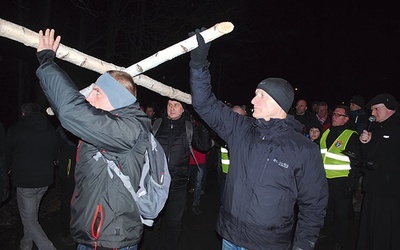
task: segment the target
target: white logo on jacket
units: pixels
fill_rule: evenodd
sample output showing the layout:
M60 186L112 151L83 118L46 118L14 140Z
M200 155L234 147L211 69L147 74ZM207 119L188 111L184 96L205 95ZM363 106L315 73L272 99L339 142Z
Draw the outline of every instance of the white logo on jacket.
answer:
M273 162L278 164L280 167L287 168L289 167L289 164L279 161L278 160L274 158L273 161Z

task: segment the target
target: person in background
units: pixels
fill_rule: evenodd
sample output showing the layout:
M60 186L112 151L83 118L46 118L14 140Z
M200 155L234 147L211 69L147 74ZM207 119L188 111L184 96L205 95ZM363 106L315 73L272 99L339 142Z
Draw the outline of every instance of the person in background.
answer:
M7 166L11 166L11 175L12 183L16 188L16 192L18 208L23 226L23 236L20 242L20 249L32 249L34 243L41 250L56 249L53 244L49 239L39 223L38 218L39 209L41 201L48 188L54 181L54 162L56 158L57 150L57 137L55 128L52 126L45 114L41 112L40 104L34 103L25 103L21 105L21 119L15 124L8 129L6 136L6 152Z
M356 130L359 135L361 134L363 130L367 128L369 116L363 108L364 108L364 99L361 95L356 95L350 99L349 105L351 112L351 117L353 121L356 126Z
M193 214L199 215L203 213L200 207L201 197L204 193L206 174L207 174L206 164L207 158L207 154L199 151L193 148L194 157L191 153L190 158L190 164L189 168L190 174L189 180L191 188L189 190L190 193L193 193L192 210Z
M400 117L397 111L400 106L397 100L391 94L379 94L370 100L366 106L372 111L372 115L376 117L376 123L372 124L371 131L364 130L359 139L361 143L362 158L365 162L363 169L364 174L363 179L363 190L364 194L359 225L359 230L357 250L374 249L379 249L392 250L399 249L400 229L400 194L398 186L400 175L400 170L399 166L400 158L399 150L400 146Z
M318 122L313 122L308 125L308 132L307 137L312 141L319 145L320 141L320 138L322 134L322 127L320 123Z
M203 214L200 207L201 197L204 193L205 188L206 184L207 174L207 165L206 167L208 153L211 151L202 152L193 148L192 153L190 156L189 177L189 188L190 186L189 193L193 193L192 208L192 212L197 215ZM191 120L193 124L199 126L199 121L203 124L200 126L204 126L203 122L194 111L191 116ZM210 137L211 140L211 134Z
M158 118L157 116L156 105L154 104L148 104L145 108L145 112L150 118L152 123L152 125L157 118Z
M255 91L255 96L251 101L254 106L253 117L240 115L234 112L222 102L217 100L211 89L211 79L207 57L210 43L206 45L199 29L189 35L196 35L198 47L191 51L190 70L190 81L192 97L192 105L201 118L229 145L230 159L230 166L226 181L225 189L217 223L217 231L222 238L222 249L313 249L317 240L319 231L323 224L327 202L327 183L318 146L301 134L302 126L297 120L287 114L293 102L294 90L290 83L280 78L267 78L259 83ZM295 225L294 207L297 202L299 210L294 237L292 237L292 230Z
M161 113L161 117L154 122L154 127L157 122L161 120L159 127L154 133L156 138L162 146L167 157L169 170L171 177L171 183L168 198L164 208L156 219L152 228L146 227L144 234L143 243L146 250L159 249L178 249L179 245L179 240L181 233L183 216L187 200L189 172L190 153L190 144L196 149L203 152L207 152L211 146L211 142L210 135L207 129L199 123L195 124L192 121L193 131L192 141L189 143L186 128L186 121L191 122L190 115L186 112L184 103L174 99L169 99L166 106L166 112Z
M309 112L308 111L307 103L306 100L302 99L299 99L296 104L295 109L294 118L304 125L304 127L303 134L306 135L308 131L307 132L308 125L310 122L311 117Z
M232 111L237 113L241 115L247 115L247 113L245 109L246 108L242 108L244 107L239 105L235 105L232 107Z
M351 152L353 155L360 156L360 147L358 139L358 134L352 128L352 122L350 116L350 109L346 106L337 106L333 112L331 126L322 135L320 141L320 147L329 188L329 194L328 207L324 225L323 234L326 234L329 240L332 240L332 250L338 250L345 249L348 242L348 237L349 213L352 202L352 198L356 190L359 178L361 174L359 169L356 165L353 158L346 155L342 151Z
M369 121L368 122L369 116L369 115L364 109L365 104L364 102L364 98L359 95L355 95L357 96L353 96L350 100L349 105L351 112L351 117L354 122L355 128L355 129L360 136L362 132L362 131L367 128ZM363 177L361 176L358 183L356 192L355 193L353 197L353 207L355 218L358 219L360 214L362 203L363 195L361 185Z
M318 106L320 102L318 101L313 101L311 107L311 115L315 115L316 114L318 110Z
M320 102L318 105L317 109L317 113L312 118L313 121L317 120L322 126L322 132L323 132L328 128L330 127L331 123L331 118L329 115L328 104L325 102Z

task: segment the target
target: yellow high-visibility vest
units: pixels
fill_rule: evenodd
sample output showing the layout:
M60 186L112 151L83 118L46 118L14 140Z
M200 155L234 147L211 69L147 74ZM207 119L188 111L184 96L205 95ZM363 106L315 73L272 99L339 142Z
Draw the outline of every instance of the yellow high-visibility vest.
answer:
M351 168L350 167L350 161L349 157L340 152L345 149L348 142L352 134L357 132L348 129L344 130L334 142L328 150L326 144L326 139L331 129L327 129L321 137L320 144L320 149L327 178L347 177Z
M230 162L228 153L228 149L223 147L222 146L220 150L221 154L221 164L222 172L224 173L228 173Z

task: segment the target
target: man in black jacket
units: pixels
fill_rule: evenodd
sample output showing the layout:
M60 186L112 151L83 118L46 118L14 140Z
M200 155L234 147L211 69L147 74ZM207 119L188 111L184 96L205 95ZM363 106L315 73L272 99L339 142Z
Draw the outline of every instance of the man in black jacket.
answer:
M130 193L119 178L109 168L107 160L115 162L118 167L124 175L129 177L133 187L138 188L148 142L148 131L151 125L150 120L136 101L136 87L131 76L125 72L119 71L109 71L98 78L91 91L86 97L79 92L75 85L64 71L53 61L60 42L60 37L54 38L54 30L47 29L44 34L39 30L38 60L41 64L36 73L40 80L40 84L60 122L63 127L81 139L78 145L77 158L75 173L75 190L71 202L71 231L73 239L79 244L77 249L113 248L135 250L141 238L143 227L139 210Z
M40 112L40 106L35 103L26 103L21 106L21 120L16 124L9 128L6 137L6 150L7 166L11 166L11 172L12 184L16 187L18 207L21 219L24 229L24 235L20 242L20 249L32 249L34 242L39 249L56 249L48 238L40 225L38 221L38 210L42 198L48 188L53 182L54 166L54 162L57 152L57 137L55 129L50 123L44 113Z
M146 250L165 249L178 249L178 243L181 232L182 222L187 196L187 190L189 175L190 148L186 128L186 121L190 121L190 116L185 111L184 104L174 99L169 99L167 105L166 112L161 115L162 122L155 135L157 139L162 146L167 157L169 170L171 177L171 184L168 199L163 210L157 219L153 228L146 228L144 236L144 242ZM211 138L206 128L200 124L196 125L192 123L193 129L192 144L198 151L207 152L211 146Z
M400 194L399 189L400 169L399 165L400 161L400 156L399 152L400 144L400 122L399 111L400 105L396 99L390 94L381 94L374 97L366 106L370 109L376 118L376 123L373 124L370 131L364 130L360 137L362 153L366 162L364 169L363 188L364 194L360 220L360 224L357 250L371 249L385 249L390 250L399 249L400 228L399 224L400 220Z
M222 249L278 249L282 250L295 249L309 250L314 248L324 218L327 201L327 185L320 153L318 146L301 134L303 126L291 116L286 115L293 103L294 93L293 87L285 80L280 78L269 78L262 81L258 84L252 103L254 107L253 117L240 115L234 112L222 102L217 100L211 89L211 78L208 67L209 63L207 59L208 47L197 29L196 34L199 47L191 52L190 71L190 78L193 106L202 119L229 145L230 159L230 165L217 224L217 231L223 239ZM295 220L294 204L298 205L298 220ZM294 238L292 231L295 225Z

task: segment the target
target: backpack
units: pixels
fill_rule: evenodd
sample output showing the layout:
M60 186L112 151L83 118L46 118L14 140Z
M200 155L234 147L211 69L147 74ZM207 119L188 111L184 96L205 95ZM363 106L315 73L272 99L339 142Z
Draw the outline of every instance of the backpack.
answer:
M186 134L189 146L190 151L193 158L196 164L199 171L200 171L200 167L194 154L192 147L193 129L193 125L191 121L189 120L185 120L185 126ZM159 118L155 120L153 124L152 131L153 135L157 135L156 134L162 122L162 118Z
M168 169L166 157L162 147L150 131L148 133L148 143L145 155L145 160L140 180L139 189L135 192L134 186L132 187L129 176L123 174L113 161L107 160L109 168L120 178L124 185L131 194L139 209L141 216L142 223L148 226L153 226L153 219L155 219L163 208L168 197L171 178Z

